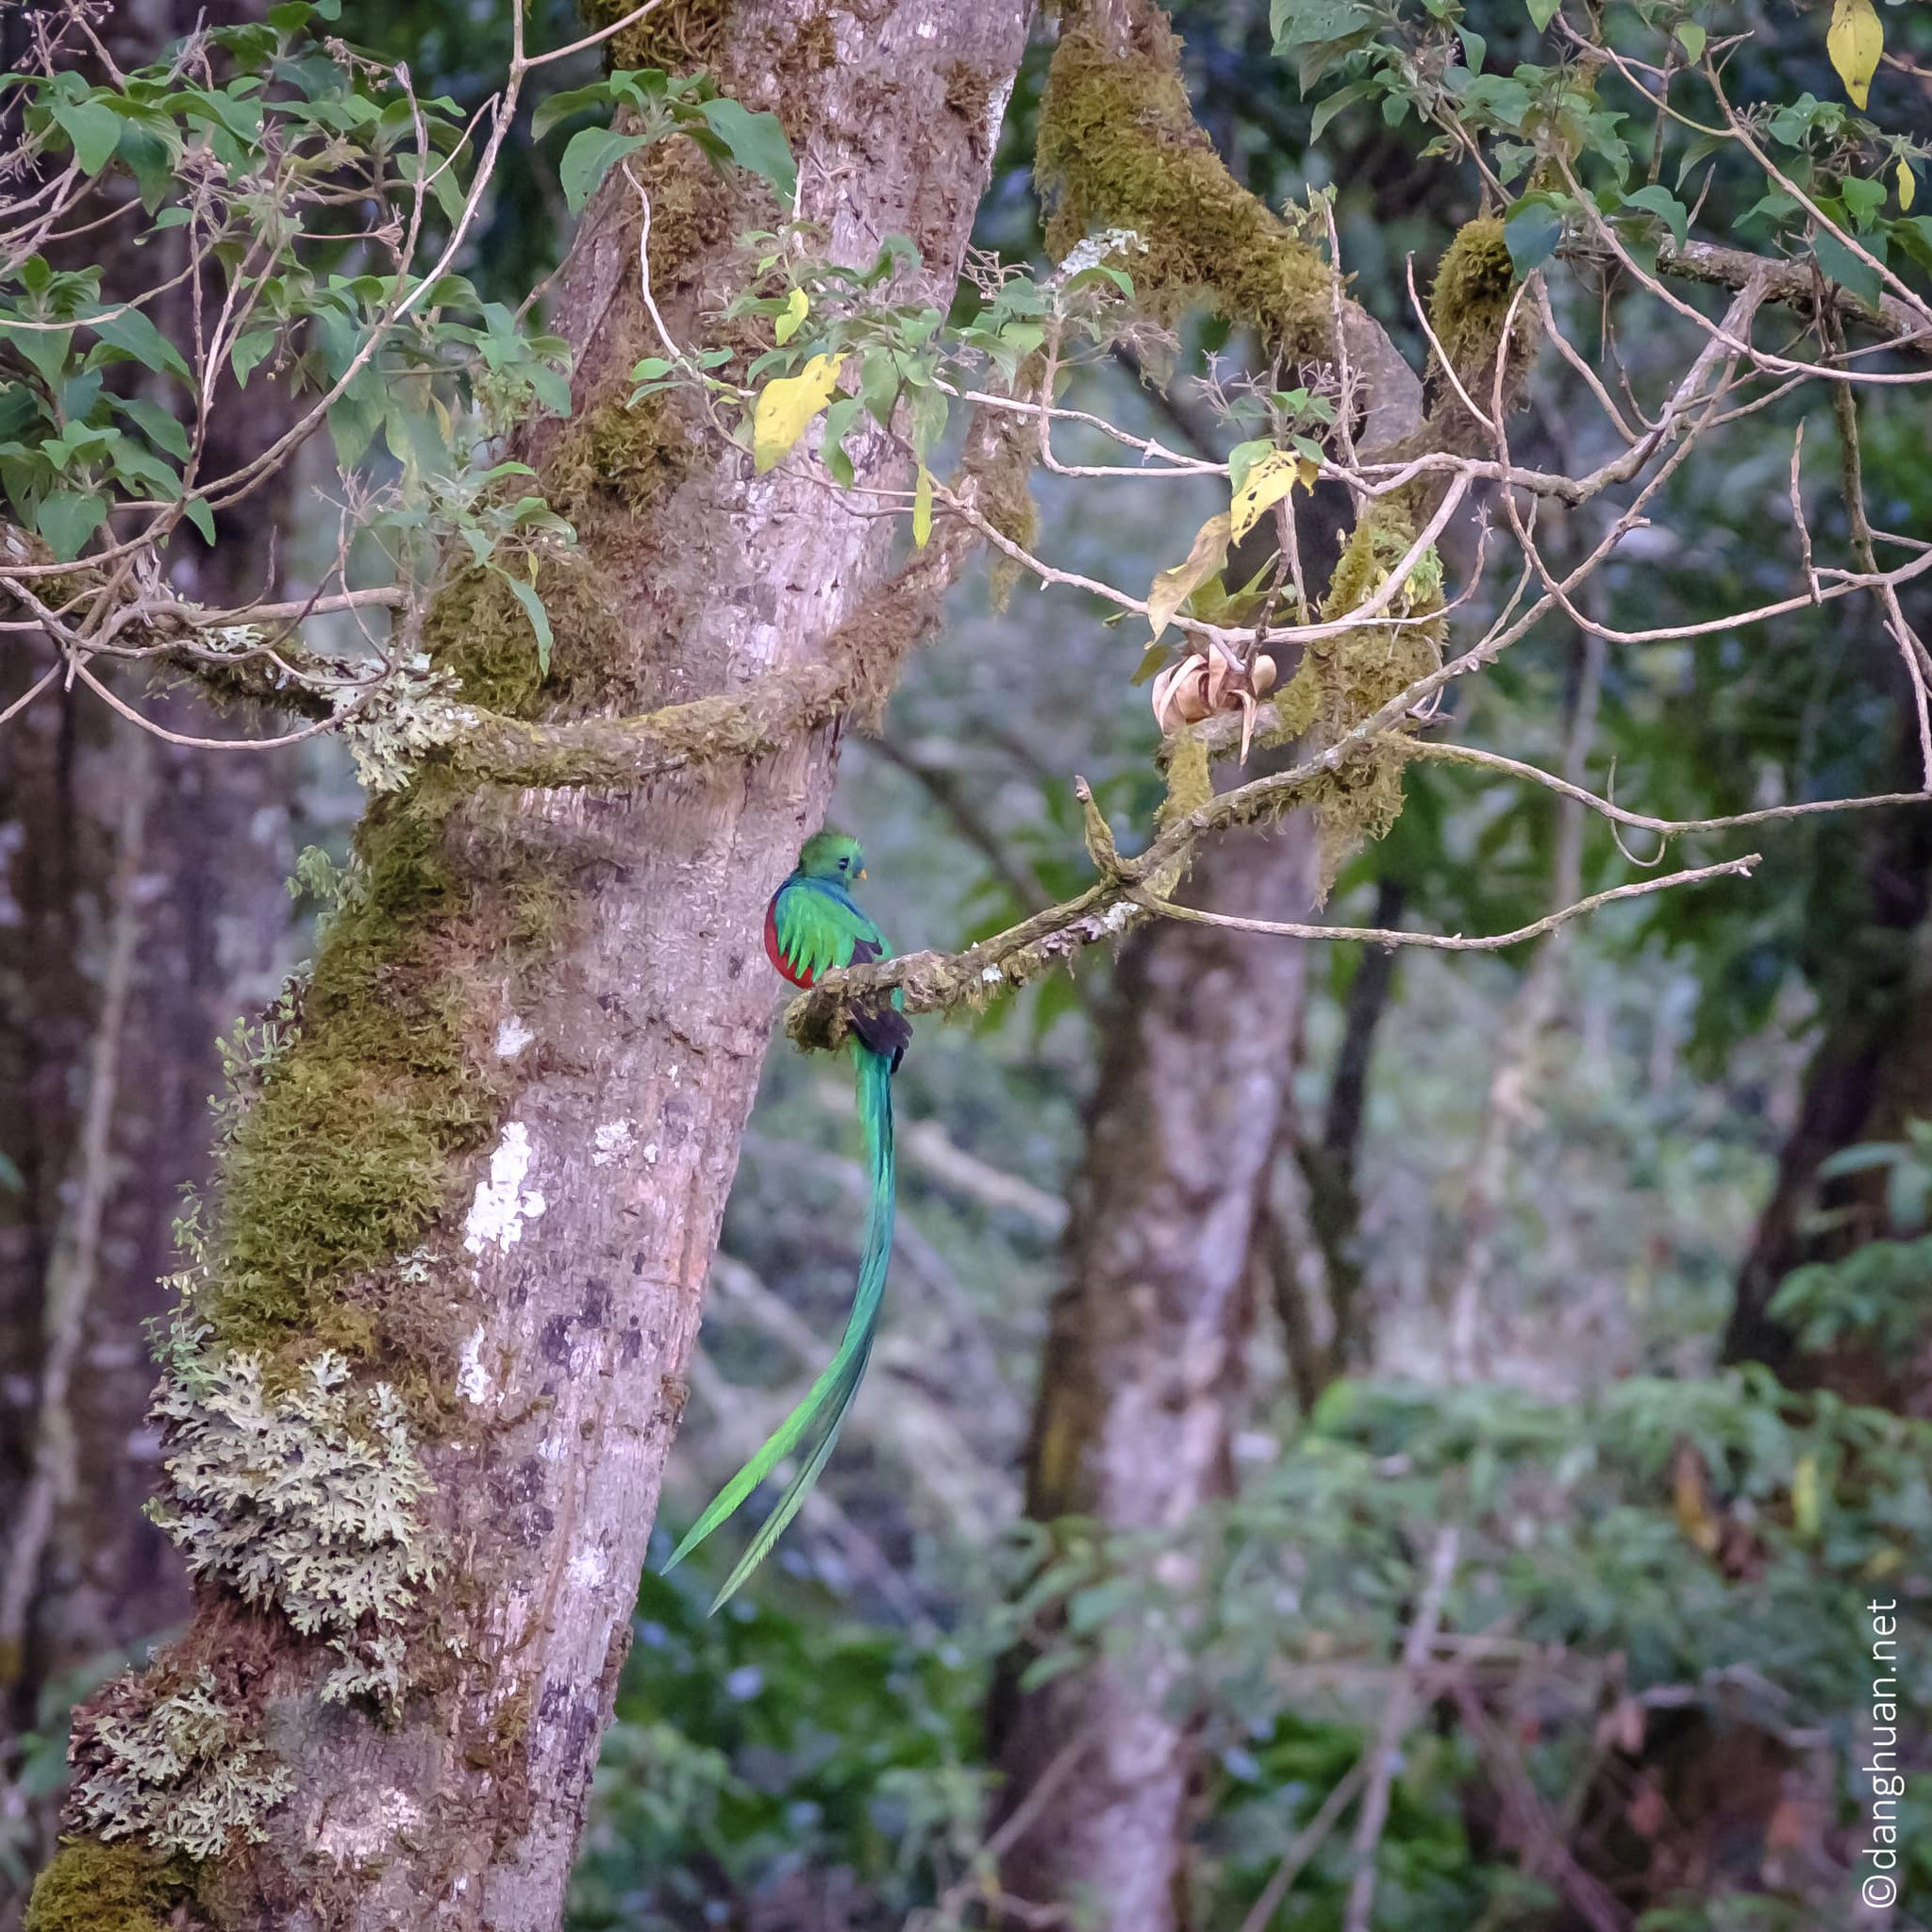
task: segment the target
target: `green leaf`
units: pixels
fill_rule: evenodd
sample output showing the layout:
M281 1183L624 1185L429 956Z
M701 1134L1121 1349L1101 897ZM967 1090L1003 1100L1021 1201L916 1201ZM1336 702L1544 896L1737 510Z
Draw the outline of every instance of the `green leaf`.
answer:
M128 308L96 316L84 316L80 319L92 329L101 341L134 358L151 371L173 373L192 387L192 377L188 364L178 349L140 308Z
M548 676L553 641L553 635L547 612L534 586L522 578L506 574L506 580L526 613L536 638L540 675Z
M540 102L534 110L531 123L531 139L540 141L561 121L588 108L608 106L612 98L610 80L607 78L585 86L559 92Z
M781 345L789 342L808 317L809 309L808 297L803 288L793 288L787 296L784 307L774 322L774 341Z
M1529 112L1532 99L1528 87L1522 81L1510 76L1484 74L1471 74L1461 83L1459 93L1465 108L1476 109L1495 125L1520 131Z
M1270 439L1262 438L1240 442L1229 452L1228 462L1231 491L1237 493L1241 491L1252 467L1272 453L1275 446Z
M148 400L142 398L124 399L115 396L112 400L115 408L137 424L151 441L180 460L186 461L190 451L189 440L183 425L170 411Z
M1130 685L1137 687L1147 683L1172 661L1174 655L1172 647L1164 643L1155 642L1147 647L1138 667L1130 679Z
M1374 79L1364 78L1345 86L1324 99L1316 108L1311 120L1309 140L1317 142L1335 116L1347 107L1370 95L1374 91Z
M1518 275L1526 275L1552 257L1564 232L1561 215L1544 200L1527 199L1518 202L1506 219L1504 232L1505 242Z
M820 456L827 470L842 488L852 488L856 480L851 459L843 446L844 438L850 433L862 405L860 397L853 394L840 394L826 409Z
M336 449L339 466L345 471L352 469L362 459L382 422L384 412L380 400L358 395L352 391L342 394L326 411L326 424Z
M123 122L118 138L117 155L136 179L143 208L153 215L175 182L175 158L168 142L153 129L132 122ZM185 217L187 209L178 211Z
M1793 198L1780 191L1772 191L1757 200L1737 219L1739 225L1761 217L1775 223L1783 221L1799 211L1800 205Z
M0 341L8 341L52 388L58 386L70 351L73 332L70 327L45 328L15 327L0 323Z
M547 363L536 362L527 366L525 372L534 393L541 406L555 415L568 418L573 406L568 375Z
M1830 279L1874 309L1879 304L1882 286L1877 271L1854 254L1838 236L1827 230L1819 230L1812 238L1812 250L1821 271ZM1875 255L1881 251L1875 246L1869 251Z
M1624 208L1641 209L1663 221L1670 230L1678 247L1682 249L1688 238L1689 211L1677 198L1659 184L1651 184L1639 189L1624 197Z
M1694 65L1702 59L1707 42L1707 30L1703 25L1689 21L1678 24L1675 29L1675 38L1682 46L1689 61Z
M96 175L114 154L122 134L123 121L108 107L93 100L57 102L52 108L52 119L69 137L76 161L87 175Z
M214 547L216 541L214 519L208 502L200 495L189 497L182 507L184 514L210 548Z
M106 520L108 508L106 498L97 494L58 490L47 496L40 507L35 519L41 535L45 539L59 562L76 558L100 525Z
M1558 9L1559 0L1525 0L1526 9L1532 22L1540 33L1546 30Z
M1357 0L1271 0L1270 24L1276 53L1285 53L1307 44L1335 42L1348 39L1370 23L1369 10Z
M132 492L146 491L164 502L176 501L181 493L181 482L177 475L143 445L130 439L120 438L112 451L114 476Z
M1840 185L1840 192L1860 231L1867 229L1882 208L1889 192L1884 183L1848 175Z
M911 387L908 391L911 438L916 454L924 460L943 435L948 416L947 395L934 386Z
M268 356L276 339L276 329L270 327L246 332L238 338L231 347L230 361L239 385L244 386L252 371Z
M859 382L859 394L866 408L882 427L890 427L892 412L898 397L901 380L897 365L891 354L875 351L867 354L861 367Z
M723 141L736 162L767 179L779 198L789 208L796 194L796 166L780 123L771 112L754 113L727 96L700 103L700 111L715 134Z
M559 163L558 174L568 207L574 212L579 212L614 165L628 155L648 142L648 136L620 133L608 128L587 128L572 138Z
M1932 216L1915 216L1893 220L1889 225L1889 231L1910 257L1928 272L1932 274Z

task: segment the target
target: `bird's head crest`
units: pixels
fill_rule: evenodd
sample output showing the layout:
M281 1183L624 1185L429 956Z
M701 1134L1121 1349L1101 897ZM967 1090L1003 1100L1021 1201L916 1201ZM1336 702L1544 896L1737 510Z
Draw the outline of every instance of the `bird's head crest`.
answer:
M858 841L849 836L824 829L806 841L799 858L798 871L808 876L850 881L863 876L863 852Z

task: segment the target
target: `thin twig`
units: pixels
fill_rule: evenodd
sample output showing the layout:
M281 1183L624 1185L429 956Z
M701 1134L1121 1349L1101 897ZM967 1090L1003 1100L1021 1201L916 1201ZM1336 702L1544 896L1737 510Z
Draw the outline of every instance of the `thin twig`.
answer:
M1387 1821L1393 1778L1401 1742L1408 1724L1418 1686L1428 1664L1459 1552L1460 1525L1451 1522L1438 1529L1430 1555L1424 1587L1404 1645L1402 1666L1385 1704L1373 1744L1368 1782L1351 1847L1357 1862L1346 1908L1343 1932L1369 1932L1376 1880L1376 1851Z
M1618 901L1727 876L1748 877L1762 857L1753 853L1738 858L1607 890L1573 903L1512 932L1489 936L1437 935L1402 928L1389 929L1263 921L1213 913L1159 899L1137 886L1130 887L1125 896L1159 915L1230 929L1301 940L1355 941L1386 946L1412 946L1430 950L1476 952L1504 950L1538 938L1573 920Z
M1265 1932L1275 1910L1311 1857L1319 1850L1368 1775L1369 1764L1366 1757L1358 1759L1328 1793L1313 1818L1291 1842L1266 1886L1241 1923L1240 1932Z

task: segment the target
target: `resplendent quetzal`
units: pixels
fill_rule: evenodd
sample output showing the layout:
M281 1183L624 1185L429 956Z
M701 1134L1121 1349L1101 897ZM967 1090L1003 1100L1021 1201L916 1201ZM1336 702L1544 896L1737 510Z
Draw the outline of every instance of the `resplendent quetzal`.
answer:
M673 1568L732 1514L785 1457L796 1454L796 1473L712 1603L714 1611L737 1591L770 1550L801 1506L831 1453L840 1426L870 1360L886 1280L894 1224L894 1157L891 1082L910 1041L910 1028L894 991L892 1003L852 1010L850 1045L856 1068L858 1110L866 1139L872 1185L866 1239L853 1307L837 1354L790 1416L709 1505L675 1551L665 1569ZM808 989L824 971L880 959L889 953L882 934L850 896L850 885L864 876L861 847L849 837L823 830L806 842L793 872L783 881L769 905L764 928L765 947L774 965L791 984Z

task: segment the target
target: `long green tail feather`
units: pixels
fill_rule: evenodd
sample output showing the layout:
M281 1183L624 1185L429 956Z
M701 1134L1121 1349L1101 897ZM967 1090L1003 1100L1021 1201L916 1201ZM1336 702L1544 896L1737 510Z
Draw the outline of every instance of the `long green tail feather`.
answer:
M837 1354L790 1416L720 1492L679 1543L664 1569L669 1572L739 1508L785 1457L799 1452L798 1470L712 1603L714 1612L737 1591L763 1559L804 1502L832 1451L841 1422L869 1363L886 1281L894 1224L895 1181L890 1058L868 1050L854 1039L858 1110L867 1139L872 1185L866 1240L854 1303Z

